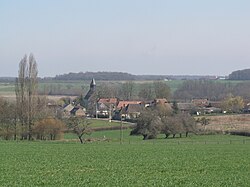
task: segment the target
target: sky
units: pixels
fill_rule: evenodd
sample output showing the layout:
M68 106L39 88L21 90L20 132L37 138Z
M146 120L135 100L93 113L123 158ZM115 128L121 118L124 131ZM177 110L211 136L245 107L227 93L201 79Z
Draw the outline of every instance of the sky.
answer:
M0 0L0 77L7 76L17 76L19 63L25 54L33 53L38 65L39 77L45 77L72 72L101 71L111 71L126 72L139 75L151 74L158 75L227 75L236 70L250 68L250 0L141 0L21 0Z

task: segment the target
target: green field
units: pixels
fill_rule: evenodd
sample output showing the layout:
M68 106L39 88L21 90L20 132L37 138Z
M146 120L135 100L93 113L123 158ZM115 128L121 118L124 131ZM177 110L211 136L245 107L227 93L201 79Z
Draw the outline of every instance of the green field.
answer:
M63 93L71 90L75 90L75 92L84 93L88 92L90 81L76 80L71 81L51 80L47 80L45 81L39 82L39 87L38 89L40 93L48 93L49 90L56 91L56 93L61 91ZM0 96L2 95L15 94L15 87L14 83L4 83L0 85ZM174 80L170 81L165 82L170 88L173 94L181 85L182 85L185 80ZM153 83L155 81L134 81L135 84L134 91L137 94L140 89L141 84L145 83L149 85ZM97 85L108 84L114 84L118 85L127 82L125 81L96 81ZM235 85L239 83L246 82L248 81L244 81L224 80L216 80L214 81L226 84Z
M191 186L250 186L250 138L236 136L222 135L198 136L193 136L186 138L179 138L166 140L161 138L150 141L141 141L141 137L132 137L128 136L129 131L124 131L124 140L123 145L116 141L119 137L119 131L105 132L100 132L92 133L92 137L100 137L104 134L112 139L110 142L89 142L85 144L80 144L77 142L26 142L0 141L0 186Z
M106 119L89 119L90 125L92 127L105 127L103 126L107 127L112 126L116 126L120 125L120 122L114 121L110 122Z

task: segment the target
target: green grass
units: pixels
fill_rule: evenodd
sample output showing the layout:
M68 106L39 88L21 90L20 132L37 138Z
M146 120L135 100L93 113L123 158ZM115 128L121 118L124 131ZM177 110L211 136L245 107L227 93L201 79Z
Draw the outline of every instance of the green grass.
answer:
M15 85L13 84L1 84L0 87L0 92L14 92L15 90Z
M109 122L109 120L107 119L91 119L88 121L92 124L89 125L92 127L105 127L116 126L120 126L120 122L114 121Z
M250 161L249 157L250 151L249 144L184 144L168 144L166 140L161 139L152 141L137 141L131 144L127 143L120 144L115 142L100 142L82 144L71 142L67 143L57 142L12 142L0 141L0 186L191 186L250 186ZM242 137L234 136L192 136L196 141L211 140L215 139L227 141L230 139L242 139ZM188 139L183 138L183 141ZM167 140L172 141L173 139Z
M98 139L103 139L104 137L113 141L117 141L120 140L120 130L107 130L103 131L94 131L89 135L85 135L84 138L87 139L91 138ZM102 127L107 128L116 126L120 127L121 123L119 121L115 121L109 122L109 120L107 119L89 119L91 129L92 128L97 128ZM78 138L75 134L71 133L66 133L64 136L65 139L76 139ZM129 140L131 139L131 136L129 136L131 130L127 129L128 130L122 130L122 133L124 137ZM129 125L127 124L129 123L124 123L123 121L123 126ZM132 138L133 140L133 137Z
M101 140L106 139L110 141L111 142L119 142L122 135L122 139L124 143L131 143L135 142L135 143L140 141L141 143L142 137L143 136L131 136L129 135L131 130L127 129L128 130L121 130L123 131L118 130L100 131L93 132L89 135L84 135L84 139L96 139ZM78 138L75 134L71 133L66 133L64 136L65 139L67 140L74 139L74 140Z

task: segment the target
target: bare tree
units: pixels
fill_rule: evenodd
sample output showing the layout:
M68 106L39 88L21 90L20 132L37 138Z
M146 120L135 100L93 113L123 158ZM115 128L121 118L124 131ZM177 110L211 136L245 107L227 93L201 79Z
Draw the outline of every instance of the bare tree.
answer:
M157 114L156 112L151 109L145 109L140 115L137 121L137 123L136 127L132 130L130 134L133 135L141 135L143 136L143 140L153 139L157 137L157 136L160 132L162 127L162 123L160 118Z
M166 83L158 81L157 81L153 83L154 87L155 94L156 98L164 98L169 99L171 95L171 88L170 90L169 86L166 85Z
M28 131L28 138L30 141L32 134L32 125L34 125L34 118L36 114L37 110L37 85L38 87L37 77L38 73L36 60L35 59L33 55L32 54L29 56L28 75L27 83L28 93Z
M27 99L26 86L26 82L27 64L27 56L26 54L20 62L19 65L18 78L16 78L16 82L15 86L17 111L18 116L21 126L21 133L22 139L27 138L27 134L26 136L28 130L26 129L27 119L26 111L27 107Z
M78 137L80 141L80 143L83 143L83 135L86 134L90 134L91 132L90 126L89 128L90 123L86 118L74 117L69 117L71 118L67 119L66 123L69 129L73 131Z
M14 138L14 140L16 140L17 134L17 125L16 114L15 110L16 108L14 104L4 99L0 98L0 137L2 137L6 140Z
M196 125L194 117L193 117L188 113L181 113L179 114L182 124L183 128L185 132L185 136L187 137L188 135L188 133L193 132L191 133L196 133L196 128L195 124Z
M140 90L138 94L138 97L141 99L146 100L150 100L154 99L155 95L154 97L154 92L152 88L151 84L147 84L145 83L140 85Z
M121 91L120 95L121 95L123 99L127 100L131 100L134 92L134 88L135 86L134 82L130 81L127 82L122 84L121 90L120 93Z
M98 98L108 98L117 97L118 95L118 90L117 85L116 85L112 83L106 84L108 83L103 83L99 86L97 86L97 92Z
M17 113L23 130L22 135L22 139L27 138L31 141L32 133L32 126L34 123L35 115L37 111L37 86L38 84L37 79L37 75L38 73L36 60L32 54L30 54L29 58L25 55L19 64L19 69L18 76L16 80L16 85L15 87L16 95Z

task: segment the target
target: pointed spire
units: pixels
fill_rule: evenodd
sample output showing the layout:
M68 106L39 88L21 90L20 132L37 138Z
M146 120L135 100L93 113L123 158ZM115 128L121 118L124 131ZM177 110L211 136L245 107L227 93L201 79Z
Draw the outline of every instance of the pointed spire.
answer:
M94 78L93 78L90 84L90 89L94 91L96 87L96 83Z
M96 86L96 83L94 78L93 78L90 84L90 86Z

